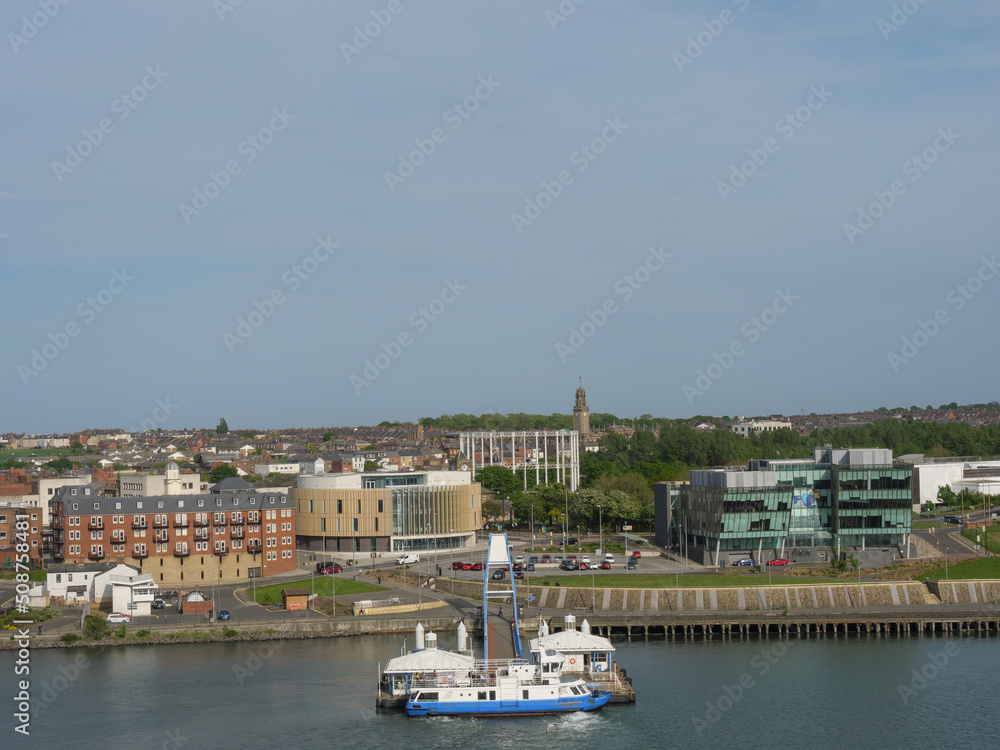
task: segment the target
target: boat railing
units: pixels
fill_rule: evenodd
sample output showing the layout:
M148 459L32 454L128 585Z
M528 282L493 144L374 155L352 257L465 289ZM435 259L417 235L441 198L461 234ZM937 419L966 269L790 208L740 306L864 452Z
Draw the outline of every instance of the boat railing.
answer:
M454 675L452 674L424 675L412 677L409 682L410 690L425 688L457 687L480 688L494 687L497 683L497 677L505 677L509 673L503 672L491 672L475 673ZM526 679L522 677L518 683L522 685L540 685L544 683L537 677Z

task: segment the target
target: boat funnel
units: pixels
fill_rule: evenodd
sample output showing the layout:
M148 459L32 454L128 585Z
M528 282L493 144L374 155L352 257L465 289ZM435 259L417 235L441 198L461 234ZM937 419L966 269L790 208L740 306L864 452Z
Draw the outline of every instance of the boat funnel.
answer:
M540 617L539 630L539 637L544 637L549 635L549 629L548 622L544 620Z
M437 635L432 632L428 632L425 637L426 649L431 650L437 648Z
M581 624L580 631L584 634L591 634L591 627L589 621L586 619L584 619Z
M416 642L414 651L420 651L425 649L424 629L421 623L416 624L415 632Z
M574 615L570 614L565 616L564 625L564 629L567 631L574 631L576 627L576 619Z
M464 622L460 622L457 629L457 634L458 640L457 649L459 653L464 653L467 648L467 629Z

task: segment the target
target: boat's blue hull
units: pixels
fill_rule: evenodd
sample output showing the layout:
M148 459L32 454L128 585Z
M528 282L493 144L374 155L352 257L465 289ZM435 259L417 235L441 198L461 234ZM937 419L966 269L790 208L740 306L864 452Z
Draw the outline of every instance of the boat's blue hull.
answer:
M491 718L529 717L598 710L608 703L612 693L600 691L596 697L592 695L558 699L539 699L500 701L479 700L463 701L408 701L406 709L408 716L459 716Z

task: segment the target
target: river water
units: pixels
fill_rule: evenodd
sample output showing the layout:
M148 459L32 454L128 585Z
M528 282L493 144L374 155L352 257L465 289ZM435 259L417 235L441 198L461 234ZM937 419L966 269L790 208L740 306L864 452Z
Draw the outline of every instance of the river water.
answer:
M279 642L32 651L30 657L33 715L28 739L14 733L10 710L6 710L0 748L241 748L453 748L483 750L507 748L617 748L631 750L656 747L793 748L797 750L836 748L1000 748L1000 699L996 691L1000 646L997 637L813 637L745 640L615 640L617 661L627 669L639 697L635 706L610 706L600 713L510 720L410 719L403 714L379 714L373 710L378 663L401 653L402 637L368 637ZM9 708L14 696L14 653L1 652L0 681ZM454 647L452 634L442 633L440 647Z

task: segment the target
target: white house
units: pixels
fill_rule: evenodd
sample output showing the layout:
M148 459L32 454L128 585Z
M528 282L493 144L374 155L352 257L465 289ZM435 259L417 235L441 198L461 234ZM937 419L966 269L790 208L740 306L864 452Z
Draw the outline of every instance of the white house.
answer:
M149 616L151 612L151 605L157 595L158 587L153 581L152 573L137 575L110 575L110 581L112 588L112 610L134 616Z
M97 563L75 564L68 563L51 565L47 568L46 585L50 599L60 598L70 605L88 603L111 606L112 596L111 575L130 577L140 573L138 569L128 565L113 563Z
M255 473L263 477L271 473L280 474L300 474L300 464L296 462L287 462L284 463L255 464Z

